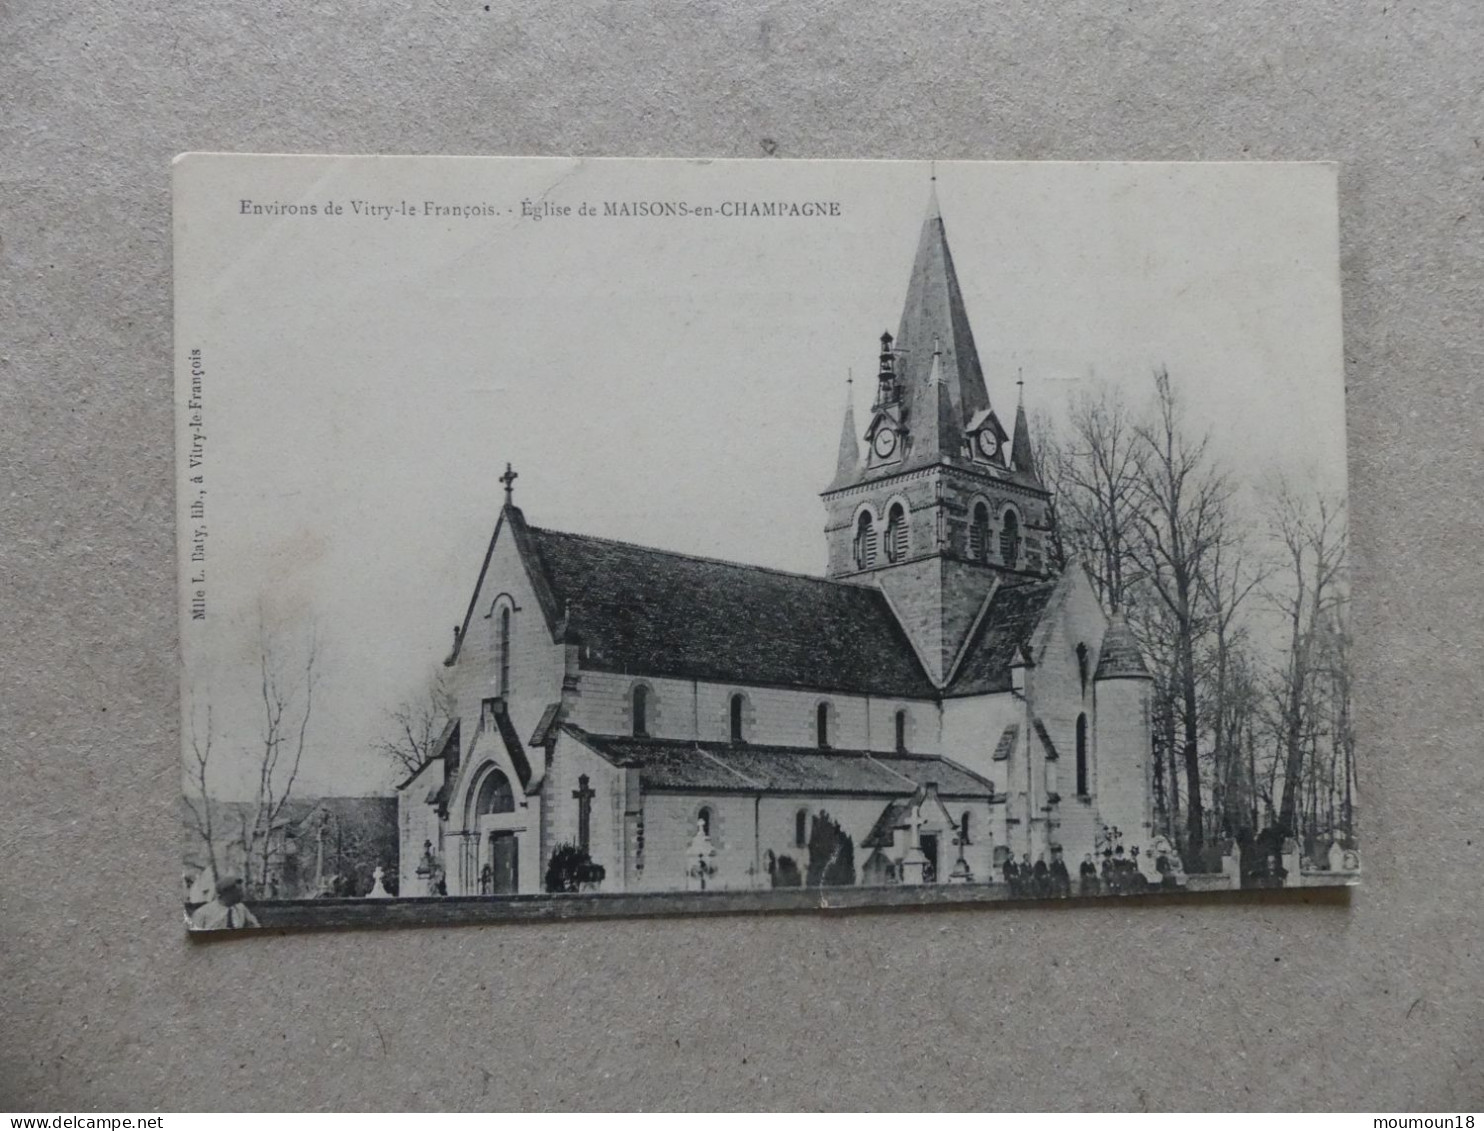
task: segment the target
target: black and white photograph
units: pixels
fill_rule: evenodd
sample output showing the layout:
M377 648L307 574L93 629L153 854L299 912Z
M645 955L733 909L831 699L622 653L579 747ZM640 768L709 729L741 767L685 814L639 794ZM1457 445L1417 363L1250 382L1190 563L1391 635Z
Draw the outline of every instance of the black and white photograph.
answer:
M1364 809L1354 734L1336 169L1333 165L252 156L188 153L174 165L176 454L182 722L182 897L190 930L414 924L968 903L1153 900L1359 883Z

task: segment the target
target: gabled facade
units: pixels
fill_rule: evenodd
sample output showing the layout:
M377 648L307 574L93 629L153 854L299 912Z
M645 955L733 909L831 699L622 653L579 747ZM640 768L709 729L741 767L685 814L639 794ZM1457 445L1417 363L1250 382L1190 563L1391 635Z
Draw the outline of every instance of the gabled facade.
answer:
M1126 844L1148 844L1152 828L1147 676L1127 626L1105 615L1081 566L1054 573L1047 554L1051 499L1036 473L1023 406L1008 431L991 405L936 200L923 226L897 336L882 335L876 396L863 431L847 406L834 479L824 494L828 576L810 577L532 527L514 504L507 471L506 499L449 658L457 707L433 760L400 787L403 893L466 895L542 892L554 854L570 845L603 870L599 891L761 888L847 874L857 883L996 882L1006 858L1078 858L1100 850L1115 828Z

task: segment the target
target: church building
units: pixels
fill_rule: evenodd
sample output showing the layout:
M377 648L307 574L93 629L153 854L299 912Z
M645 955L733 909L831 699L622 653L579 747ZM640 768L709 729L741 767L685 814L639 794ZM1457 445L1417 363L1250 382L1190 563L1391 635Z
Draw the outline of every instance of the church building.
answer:
M1000 883L1005 859L1078 863L1113 840L1147 847L1153 835L1148 673L1128 625L1104 610L1080 564L1056 571L1047 547L1055 510L1036 469L1023 403L1006 429L989 396L935 196L923 225L897 335L882 334L875 398L863 429L847 405L834 478L823 493L827 576L812 577L533 526L513 501L513 476L449 659L456 708L427 764L399 787L401 893L467 895L544 892L554 854L583 862L583 890L622 892L767 888L805 883Z

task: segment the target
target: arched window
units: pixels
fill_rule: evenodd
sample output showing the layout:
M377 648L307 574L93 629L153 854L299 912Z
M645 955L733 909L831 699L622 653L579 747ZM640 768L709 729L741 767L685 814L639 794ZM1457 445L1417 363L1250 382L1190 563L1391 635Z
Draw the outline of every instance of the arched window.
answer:
M712 835L712 809L708 806L703 806L698 813L698 822L701 832L708 837Z
M795 818L794 845L799 848L804 848L808 846L809 814L807 809L801 809L796 812Z
M907 727L908 717L906 709L899 709L895 715L895 747L898 752L907 752Z
M876 545L876 537L871 515L863 511L860 515L857 522L854 543L854 552L856 567L860 569L870 568L875 565Z
M829 716L830 712L828 703L821 702L816 708L816 734L817 746L821 749L826 749L830 747L829 734Z
M632 693L632 731L635 736L644 737L648 735L648 711L649 689L641 684L634 687Z
M959 838L961 845L965 845L970 843L970 812L966 809L962 814L960 819Z
M1081 798L1090 796L1088 764L1088 728L1087 717L1085 713L1078 716L1076 724L1076 791Z
M476 817L488 814L515 812L514 793L509 779L497 767L490 770L482 782L477 795L473 815Z
M1089 672L1089 651L1085 643L1079 643L1076 647L1077 662L1082 693L1086 694Z
M733 743L740 743L744 741L743 728L744 721L743 717L744 697L739 692L731 696L729 707L730 738Z
M503 607L499 614L498 646L499 658L498 693L501 697L508 697L510 689L510 666L511 614L509 607Z
M1018 517L1014 511L1007 509L1003 515L999 541L1000 556L1004 565L1014 568L1018 566L1021 542Z
M888 513L887 532L887 553L889 561L900 562L906 558L908 549L908 531L905 511L900 502L892 505Z
M990 540L989 536L990 524L988 507L982 501L975 504L969 529L969 554L972 559L978 561L984 560L988 557Z

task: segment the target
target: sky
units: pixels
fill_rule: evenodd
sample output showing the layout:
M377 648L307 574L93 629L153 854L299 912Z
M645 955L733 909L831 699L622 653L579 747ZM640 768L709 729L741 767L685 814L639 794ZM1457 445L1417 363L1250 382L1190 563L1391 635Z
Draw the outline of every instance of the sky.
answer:
M354 795L386 790L394 776L370 749L392 707L423 694L463 615L504 494L499 478L508 461L518 473L514 496L530 523L814 574L825 566L821 492L834 471L842 413L851 390L864 428L882 329L896 330L932 175L993 404L1008 420L1022 375L1027 408L1058 420L1076 391L1103 382L1144 403L1155 367L1166 365L1216 457L1245 485L1280 472L1342 493L1346 481L1335 169L1321 164L1110 164L257 157L188 155L175 166L176 351L184 702L212 708L214 791L233 798L250 791L257 769L260 640L266 630L289 668L315 639L319 680L299 790ZM823 202L825 216L741 217L718 214L732 203ZM202 467L189 468L191 350L200 350ZM604 202L684 202L691 216L604 216ZM204 525L205 565L188 560L194 532ZM206 618L189 618L194 589L205 589Z

